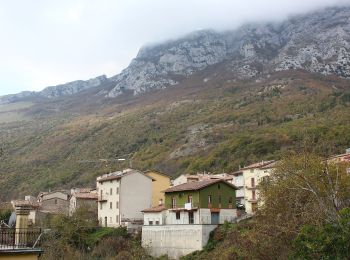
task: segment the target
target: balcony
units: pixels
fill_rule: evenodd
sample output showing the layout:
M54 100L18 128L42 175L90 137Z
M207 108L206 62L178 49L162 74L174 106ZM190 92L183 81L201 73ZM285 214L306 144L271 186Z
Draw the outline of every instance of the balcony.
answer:
M167 204L165 205L167 209L176 211L177 210L197 210L200 206L198 202L193 202L190 209L185 207L185 204L176 204L178 205Z
M26 252L41 251L40 246L40 239L42 234L41 229L33 228L34 229L22 228L0 228L0 253L10 253L8 252L15 253Z
M107 198L104 196L98 196L98 202L104 203L102 202L107 202Z

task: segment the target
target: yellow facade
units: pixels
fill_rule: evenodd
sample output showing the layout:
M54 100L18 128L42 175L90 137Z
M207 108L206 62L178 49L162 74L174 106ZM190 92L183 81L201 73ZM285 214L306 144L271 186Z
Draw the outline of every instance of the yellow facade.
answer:
M244 185L245 201L245 209L248 214L254 214L257 209L258 206L261 205L262 201L258 199L260 199L258 186L264 177L269 176L273 170L273 168L249 168L251 169L242 170L243 172L245 187Z
M171 184L170 177L164 174L160 173L156 171L147 171L145 174L155 180L152 183L152 207L158 206L161 200L164 204L165 198L164 193L161 191L163 191L170 187Z
M35 260L39 259L39 254L37 253L19 253L13 252L15 253L1 254L0 255L0 260L4 259L9 260Z

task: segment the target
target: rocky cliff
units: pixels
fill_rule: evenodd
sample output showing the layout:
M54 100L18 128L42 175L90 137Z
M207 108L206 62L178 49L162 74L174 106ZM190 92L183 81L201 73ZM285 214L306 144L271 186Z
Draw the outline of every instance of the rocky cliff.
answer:
M25 92L0 98L0 102L9 102L28 97L38 97L53 98L75 94L92 87L101 87L99 95L109 98L114 98L126 91L131 91L135 95L156 89L163 89L167 87L176 85L194 73L214 65L221 64L221 72L230 75L230 79L237 80L264 77L275 71L279 71L300 69L325 75L336 75L343 78L350 78L350 6L341 8L334 7L307 14L292 17L284 22L278 23L248 24L231 31L219 32L208 30L198 31L179 39L159 44L149 45L142 48L127 68L117 75L108 79L105 75L86 81L76 81L61 85L47 88L40 92ZM110 85L106 86L106 82L113 83L114 87Z
M153 89L160 89L177 84L179 80L211 65L225 62L225 69L235 78L239 79L263 76L275 71L295 69L301 69L325 75L333 74L345 78L350 78L350 7L344 8L331 8L308 14L293 17L279 24L252 24L243 26L235 30L223 32L207 31L198 31L181 39L156 45L143 47L139 52L137 56L122 73L112 78L117 85L108 93L107 97L115 97L127 90L131 90L137 94Z
M26 91L16 94L0 97L0 104L3 103L16 102L17 100L21 100L25 98L54 98L71 95L75 94L93 87L98 87L110 81L105 75L102 75L85 81L83 80L79 80L55 86L48 87L43 90L38 92L32 91Z

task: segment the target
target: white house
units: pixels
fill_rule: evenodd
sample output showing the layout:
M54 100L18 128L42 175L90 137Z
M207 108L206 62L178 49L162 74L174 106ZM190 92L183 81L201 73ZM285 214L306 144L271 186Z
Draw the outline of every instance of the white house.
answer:
M101 226L112 227L125 226L129 227L133 224L137 223L142 224L143 220L142 210L146 208L150 208L152 204L152 178L137 170L131 169L126 169L122 171L118 171L97 177L98 207L98 218Z
M165 204L143 210L144 216L144 224L142 228L142 246L147 249L152 256L159 257L166 254L172 259L177 259L182 256L197 250L201 250L206 244L209 238L210 232L216 228L218 224L222 224L236 221L237 215L235 200L236 187L222 178L214 179L209 178L204 180L195 181L191 181L175 186L169 188L164 191L165 195Z
M236 191L236 201L242 205L245 205L245 188L244 183L243 171L240 170L233 173L232 172L233 177L233 181L232 183L239 189L237 190Z
M206 180L211 179L222 179L232 184L234 184L233 182L233 178L230 174L224 173L217 174L205 173L197 173L197 174L190 175L192 174L182 174L176 178L172 180L172 186L176 186L189 182Z
M240 172L242 172L243 177L244 181L244 195L245 211L249 214L254 214L258 207L258 203L262 203L259 200L259 184L263 179L264 177L269 176L272 172L275 166L276 162L274 161L263 161L261 162L252 164L241 169Z

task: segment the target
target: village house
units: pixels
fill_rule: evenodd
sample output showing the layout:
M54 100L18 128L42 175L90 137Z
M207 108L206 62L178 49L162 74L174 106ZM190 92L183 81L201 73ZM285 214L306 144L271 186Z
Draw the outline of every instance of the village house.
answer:
M90 212L92 216L96 215L97 217L97 204L98 196L97 191L96 189L88 188L73 188L72 190L71 188L71 193L69 209L69 215L71 216L75 213L78 208L83 208Z
M259 184L263 179L271 174L275 166L276 162L274 161L263 161L261 162L252 164L241 169L237 175L240 178L241 172L243 176L244 186L244 201L245 209L246 213L250 215L255 213L258 209L259 203L263 203L259 199ZM240 191L240 196L242 195ZM239 189L242 190L242 188Z
M163 191L168 188L169 188L171 184L171 180L169 176L165 174L158 171L150 170L149 170L145 172L145 174L153 179L152 186L152 207L159 206L157 205L162 205L164 202L165 197Z
M237 187L236 194L236 202L240 205L244 206L245 204L245 191L243 171L241 170L234 172L230 175L233 175L233 184Z
M345 150L345 153L337 155L335 155L329 158L328 161L328 162L339 163L346 163L350 162L350 148L349 148Z
M186 174L182 174L180 175L171 181L171 185L173 186L177 186L181 184L187 183L187 177L190 175Z
M98 207L98 219L101 226L112 227L126 226L131 229L133 226L142 224L143 220L142 210L151 207L152 203L152 183L153 179L140 171L132 169L126 169L124 170L102 175L103 176L97 177Z
M212 179L223 179L233 184L233 177L230 175L226 173L217 174L205 173L197 173L197 174L190 175L192 174L182 174L173 180L172 181L172 186L177 186L188 182L205 180Z
M41 192L38 196L38 201L40 204L41 211L52 214L64 214L68 215L69 211L70 197L70 192L65 190L56 190L58 191L46 192Z
M237 217L235 192L237 187L222 179L208 179L206 180L189 182L176 186L171 187L165 190L165 204L143 210L144 218L144 225L142 228L142 246L150 250L151 255L158 257L165 254L172 258L177 258L181 256L203 248L208 241L210 232L219 224L227 222L234 222Z

